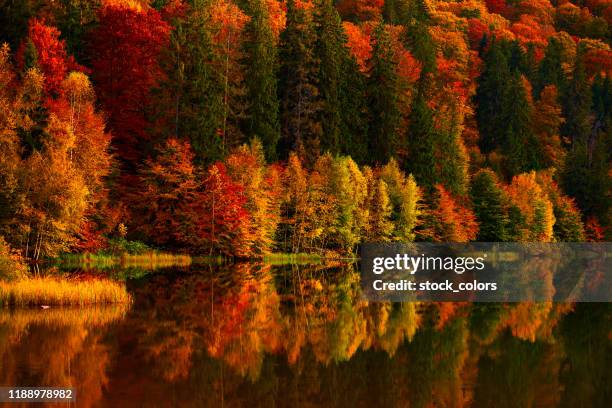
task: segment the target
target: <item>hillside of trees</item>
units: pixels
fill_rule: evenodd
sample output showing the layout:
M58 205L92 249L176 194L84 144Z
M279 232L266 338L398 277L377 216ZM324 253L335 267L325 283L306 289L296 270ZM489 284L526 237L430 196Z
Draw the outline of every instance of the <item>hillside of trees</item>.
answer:
M113 239L138 240L159 248L203 254L251 257L273 252L354 254L360 242L418 241L451 242L486 241L603 241L612 237L612 99L611 0L164 0L0 0L0 238L5 252L33 259L106 248Z

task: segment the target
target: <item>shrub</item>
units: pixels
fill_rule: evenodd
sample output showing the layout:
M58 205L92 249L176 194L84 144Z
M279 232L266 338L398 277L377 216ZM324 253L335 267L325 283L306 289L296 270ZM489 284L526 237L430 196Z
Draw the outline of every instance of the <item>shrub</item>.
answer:
M152 249L141 241L130 241L124 238L114 238L109 240L109 252L112 254L121 254L125 253L132 254L141 254Z

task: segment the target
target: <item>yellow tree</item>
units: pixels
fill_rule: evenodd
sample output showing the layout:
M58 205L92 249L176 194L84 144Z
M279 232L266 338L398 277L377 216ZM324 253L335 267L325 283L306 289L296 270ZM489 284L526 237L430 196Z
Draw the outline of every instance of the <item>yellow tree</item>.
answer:
M287 166L284 176L284 188L285 194L282 205L282 224L281 237L285 251L299 252L302 247L307 228L308 206L308 172L303 167L296 154L290 154Z
M555 218L552 204L546 193L538 183L536 173L532 171L533 172L520 174L514 177L511 183L507 188L508 195L513 206L518 209L523 220L522 225L519 230L515 232L517 241L532 241L551 242L553 239L553 229L555 222ZM513 215L511 211L511 219Z
M554 240L558 242L579 242L584 241L586 237L581 213L573 199L563 194L557 183L553 180L553 175L551 171L544 171L536 173L537 182L546 193L552 204L555 221L553 226Z
M414 230L418 224L421 213L421 203L422 194L412 174L407 177L403 174L395 160L391 159L388 164L383 167L381 171L381 177L388 186L390 198L393 206L393 213L392 218L395 225L394 234L394 239L400 241L414 241L415 237Z
M393 208L389 195L388 186L384 180L375 176L371 170L366 169L366 178L368 181L368 203L369 215L368 224L366 230L366 240L373 242L387 242L391 241L394 228L391 219Z
M18 116L19 108L15 90L13 86L16 76L10 61L10 51L8 45L4 44L0 49L0 233L9 237L11 232L12 217L16 212L22 195L19 187L17 171L20 163L20 142L17 133Z
M70 159L70 153L75 147L75 139L67 124L60 121L55 115L50 114L47 130L49 137L44 143L42 150L36 151L24 161L21 171L21 182L27 197L18 215L26 229L25 256L39 259L42 255L53 256L59 252L67 250L75 241L75 235L84 219L89 191L82 174Z
M332 181L334 177L334 160L329 153L318 157L314 163L314 167L309 176L308 203L309 215L308 219L309 223L309 238L311 247L320 251L332 245L332 232L334 228L334 224L338 217L338 212L342 210L342 194L332 188Z
M325 228L329 246L335 249L339 249L344 252L353 252L355 246L360 240L365 223L365 216L360 210L364 205L367 195L367 185L364 177L356 163L350 157L339 157L332 159L328 156L324 156L318 162L318 167L325 173L325 167L329 163L327 178L326 194L332 197L336 205L333 211L331 223Z

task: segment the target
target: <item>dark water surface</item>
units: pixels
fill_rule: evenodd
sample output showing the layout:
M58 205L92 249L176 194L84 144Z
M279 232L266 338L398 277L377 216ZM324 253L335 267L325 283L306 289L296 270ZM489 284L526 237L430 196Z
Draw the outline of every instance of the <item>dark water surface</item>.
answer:
M369 303L362 299L358 272L351 266L299 266L277 267L249 264L222 267L204 266L137 274L125 283L135 299L131 306L0 310L0 386L75 386L78 407L524 407L609 407L612 400L612 309L609 304L463 304ZM133 275L133 271L114 271L122 275Z

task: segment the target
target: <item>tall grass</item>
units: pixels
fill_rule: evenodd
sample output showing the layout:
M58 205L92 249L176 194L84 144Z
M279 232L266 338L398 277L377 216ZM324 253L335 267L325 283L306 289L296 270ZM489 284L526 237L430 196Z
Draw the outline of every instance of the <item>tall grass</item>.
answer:
M79 281L50 277L34 277L8 282L0 281L0 306L30 306L41 305L78 306L98 304L131 303L131 297L123 284L109 280L91 280Z

